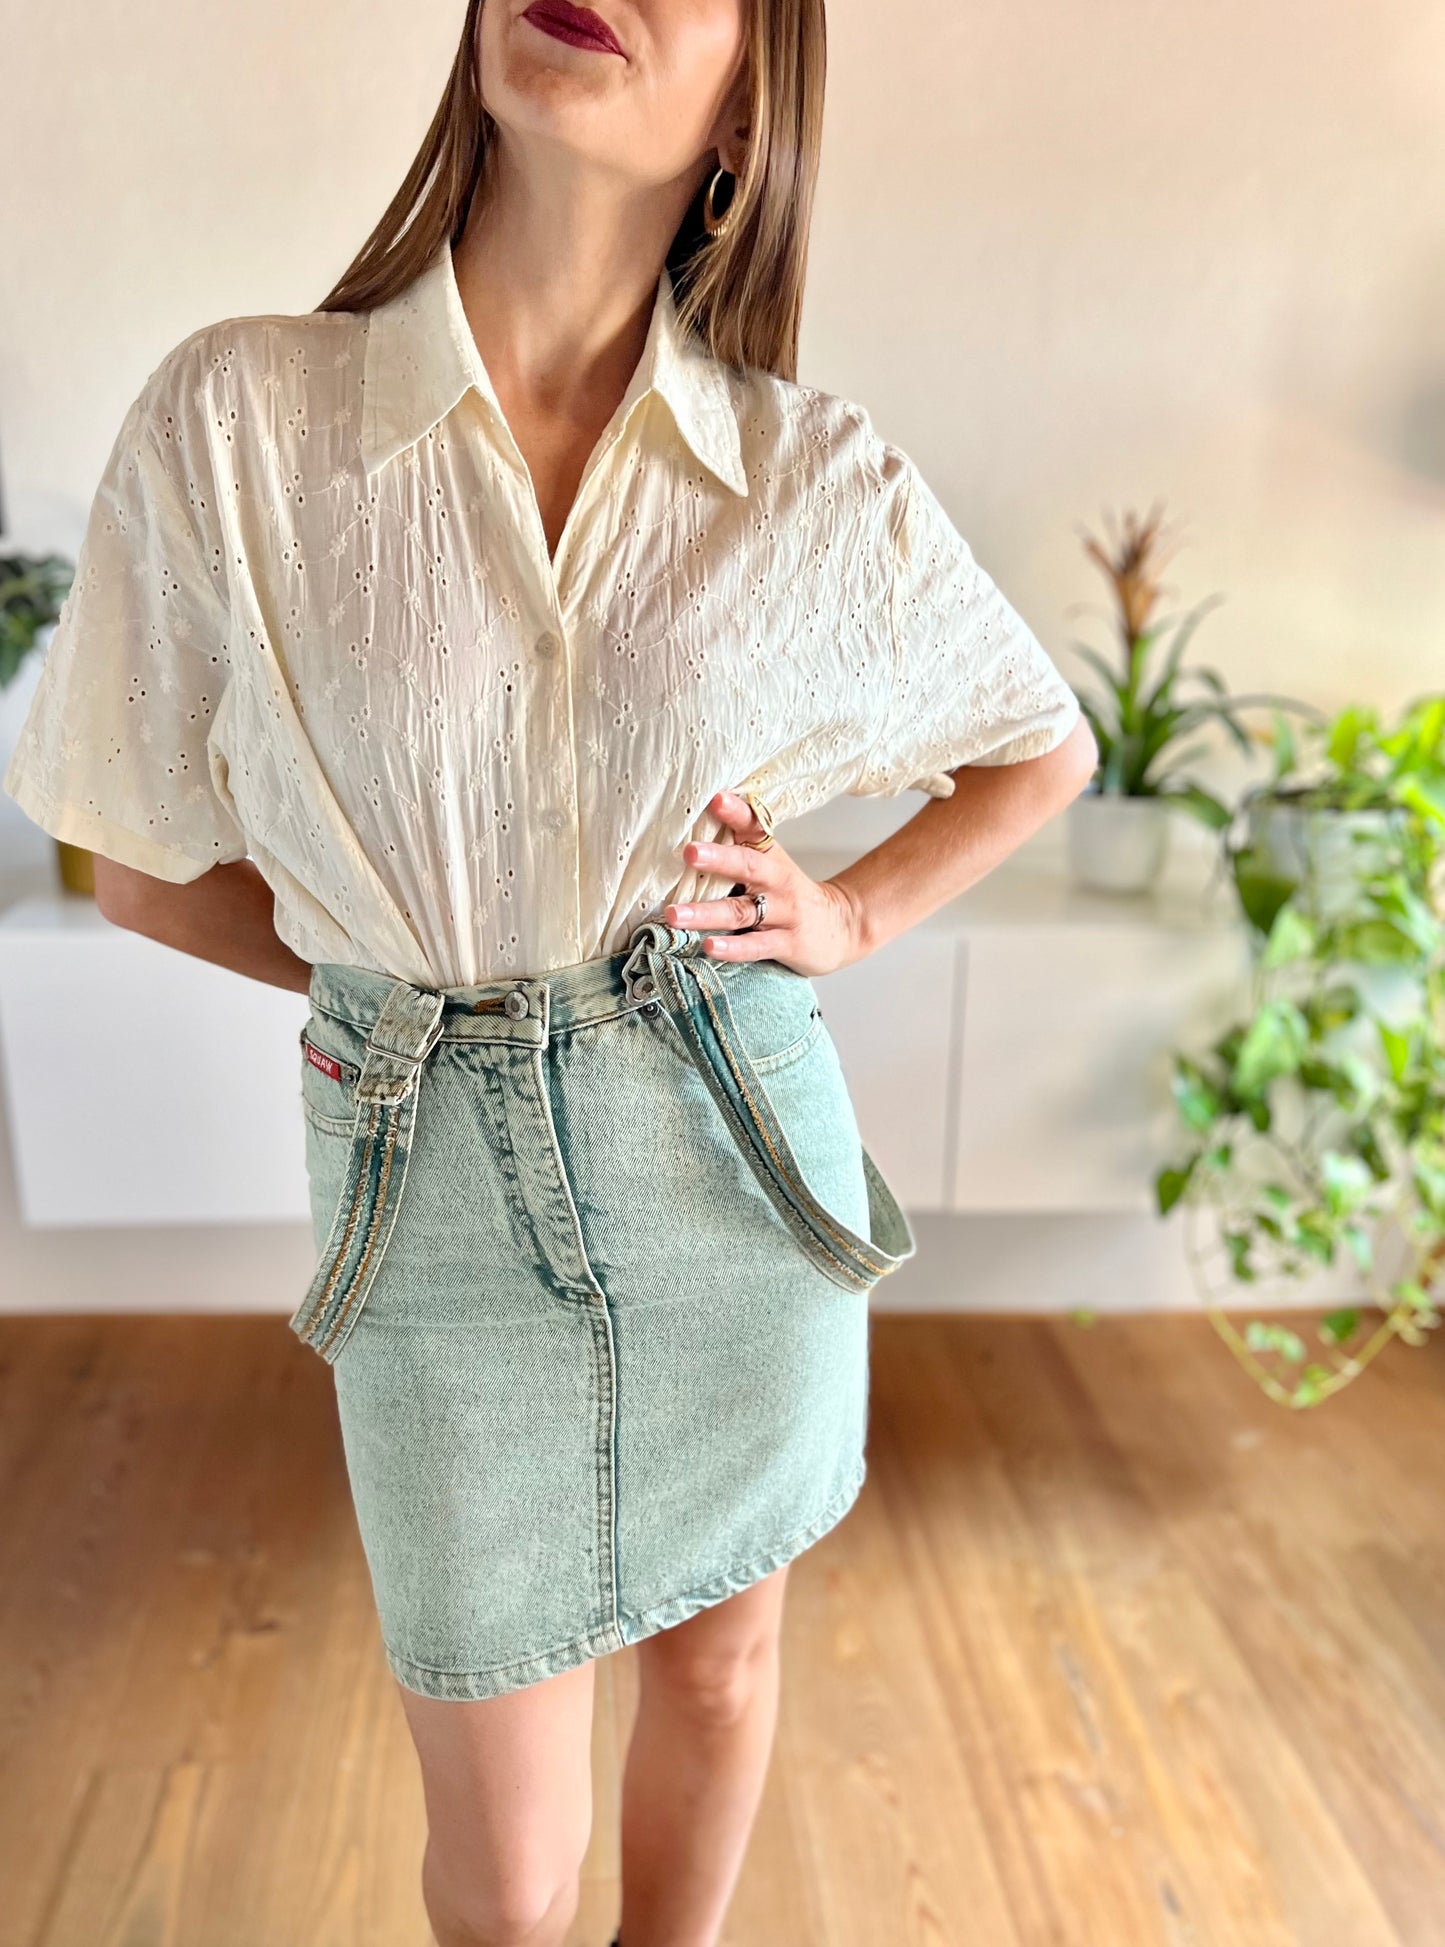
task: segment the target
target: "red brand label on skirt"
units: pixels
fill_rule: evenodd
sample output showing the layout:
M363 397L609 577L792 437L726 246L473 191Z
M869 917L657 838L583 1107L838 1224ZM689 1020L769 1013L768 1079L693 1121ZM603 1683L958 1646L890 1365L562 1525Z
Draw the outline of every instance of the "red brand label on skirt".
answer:
M307 1040L304 1044L305 1054L308 1061L333 1079L339 1081L343 1079L342 1065L336 1058L321 1050Z

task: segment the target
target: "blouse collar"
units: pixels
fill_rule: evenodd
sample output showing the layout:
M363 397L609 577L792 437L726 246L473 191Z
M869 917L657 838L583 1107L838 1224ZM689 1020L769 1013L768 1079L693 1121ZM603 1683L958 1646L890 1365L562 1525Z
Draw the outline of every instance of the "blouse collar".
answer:
M443 240L425 269L399 294L370 310L365 354L362 447L367 475L428 432L473 386L505 425L505 418L461 303L449 241ZM670 273L665 269L660 276L644 348L619 408L624 422L639 399L654 390L665 400L678 430L694 454L735 493L747 497L748 483L741 455L738 423L725 370L702 346L679 330Z

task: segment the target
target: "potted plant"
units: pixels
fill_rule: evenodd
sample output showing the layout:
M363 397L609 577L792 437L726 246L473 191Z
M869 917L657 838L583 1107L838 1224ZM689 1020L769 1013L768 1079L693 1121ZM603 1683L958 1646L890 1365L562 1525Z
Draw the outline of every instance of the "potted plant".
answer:
M1185 649L1204 614L1223 597L1210 597L1173 624L1155 618L1163 587L1157 578L1165 553L1161 509L1142 519L1126 513L1120 535L1109 534L1107 545L1085 532L1085 551L1106 576L1113 597L1117 652L1112 663L1085 642L1072 645L1102 679L1099 695L1075 691L1100 751L1099 763L1091 783L1068 809L1070 871L1080 884L1113 892L1143 892L1155 883L1166 854L1169 812L1182 811L1218 831L1231 821L1231 809L1186 772L1205 747L1189 738L1217 723L1247 755L1253 744L1237 713L1255 702L1273 702L1301 708L1282 698L1231 697L1217 670L1183 664Z
M0 690L8 686L39 637L56 623L73 578L73 563L58 555L37 557L20 554L0 554Z
M74 563L59 555L36 556L0 553L0 691L12 684L33 648L47 646L73 579ZM54 840L62 882L73 891L93 892L93 860L88 850Z
M1160 1213L1182 1206L1188 1259L1210 1316L1233 1353L1272 1399L1295 1408L1316 1404L1358 1376L1392 1337L1417 1345L1440 1318L1433 1291L1445 1272L1445 695L1420 698L1387 728L1369 708L1351 706L1307 735L1304 757L1282 732L1274 777L1241 807L1245 841L1223 840L1253 948L1250 1006L1202 1055L1172 1054L1172 1089L1189 1146L1154 1179ZM1219 1301L1227 1287L1315 1276L1344 1270L1360 1291L1322 1317L1313 1356L1299 1330L1257 1318L1238 1331Z
M1245 793L1237 812L1245 824L1244 842L1236 846L1226 833L1225 850L1245 911L1258 930L1267 931L1284 897L1307 898L1318 911L1330 912L1350 903L1362 865L1387 858L1392 831L1399 831L1407 802L1432 789L1433 766L1439 761L1439 727L1435 720L1435 698L1415 704L1393 731L1385 732L1375 711L1351 706L1311 732L1302 758L1288 722L1276 718L1273 775Z

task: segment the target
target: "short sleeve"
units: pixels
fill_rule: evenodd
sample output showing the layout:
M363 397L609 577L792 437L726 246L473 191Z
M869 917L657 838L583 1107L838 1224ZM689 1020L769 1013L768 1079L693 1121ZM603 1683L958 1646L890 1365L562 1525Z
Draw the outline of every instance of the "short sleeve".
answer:
M52 835L169 882L188 883L216 864L244 859L248 848L224 785L224 764L213 764L210 737L230 667L227 579L203 430L177 380L177 353L160 365L123 418L92 502L72 584L45 654L39 682L2 785L31 820Z
M914 463L896 447L884 446L883 468L887 487L884 505L891 666L889 694L880 714L880 726L850 793L893 796L912 787L945 797L954 787L947 773L964 764L999 766L1042 755L1061 743L1081 714L1077 698L1028 626L986 573Z

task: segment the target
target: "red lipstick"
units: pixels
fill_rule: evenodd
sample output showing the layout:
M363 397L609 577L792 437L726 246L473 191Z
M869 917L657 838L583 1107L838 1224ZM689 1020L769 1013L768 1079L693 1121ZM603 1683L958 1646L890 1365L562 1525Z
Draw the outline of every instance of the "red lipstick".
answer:
M574 5L571 0L533 0L521 16L541 31L567 43L592 51L610 53L626 57L623 49L605 20L590 8Z

